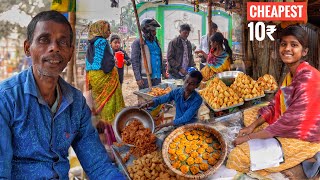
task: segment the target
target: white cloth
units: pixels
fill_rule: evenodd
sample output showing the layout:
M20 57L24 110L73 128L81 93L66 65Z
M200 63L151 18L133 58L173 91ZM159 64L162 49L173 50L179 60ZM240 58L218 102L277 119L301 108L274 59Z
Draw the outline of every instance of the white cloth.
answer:
M200 40L200 44L198 48L196 49L199 50L203 50L207 55L209 53L208 38L207 37L209 36L205 35L203 36L202 36Z
M268 168L272 167L276 167L280 165L280 163L284 161L283 153L282 150L281 146L278 141L274 138L270 138L268 139L253 139L249 141L248 142L250 150L250 154L251 168L250 166L251 171L254 171Z

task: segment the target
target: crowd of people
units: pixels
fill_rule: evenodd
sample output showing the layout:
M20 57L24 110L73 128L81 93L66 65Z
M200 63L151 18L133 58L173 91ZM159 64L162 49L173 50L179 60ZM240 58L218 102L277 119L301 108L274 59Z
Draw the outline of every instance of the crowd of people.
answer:
M38 14L32 19L27 28L27 38L24 43L25 54L32 59L32 66L15 76L4 81L0 85L0 178L9 179L67 179L69 170L68 149L72 145L84 170L91 179L125 179L110 159L103 144L110 145L116 141L112 127L116 114L122 110L125 106L122 94L123 68L119 66L119 61L123 61L127 65L132 64L135 78L140 90L148 87L147 74L149 73L153 86L160 84L165 71L161 48L156 36L156 30L161 25L154 19L146 19L141 22L144 43L142 47L146 50L149 72L147 72L142 59L141 46L139 38L132 43L131 59L120 46L122 40L116 35L111 35L110 24L106 21L100 20L92 24L89 29L88 46L86 57L86 88L92 92L93 106L90 110L81 92L66 82L59 76L73 55L74 46L72 40L74 35L70 24L64 16L55 11L46 11ZM260 109L258 117L249 126L242 129L234 142L236 146L228 156L227 167L242 172L248 172L250 168L250 150L248 141L255 139L277 138L281 144L286 161L279 166L261 170L260 172L277 172L292 167L313 156L320 150L320 114L318 101L320 97L320 72L308 64L304 59L308 52L307 34L300 26L290 26L283 30L280 40L279 52L281 60L287 65L290 70L281 87L276 94L274 100L267 106ZM198 110L202 103L202 98L195 90L203 79L201 72L196 70L188 71L195 65L192 53L192 46L188 38L190 31L189 24L181 24L178 37L169 42L167 57L169 77L175 79L185 79L184 86L173 90L167 94L140 105L141 108L154 107L169 101L175 101L176 109L176 116L172 123L160 125L157 129L167 126L178 126L196 122ZM232 52L227 41L220 32L217 32L218 26L212 22L213 35L202 37L201 44L196 53L203 55L202 65L217 72L229 70L232 63ZM91 121L92 114L97 116L99 123L94 127ZM265 123L269 124L263 129L255 130ZM120 53L124 59L118 58L115 53ZM291 147L298 147L293 152Z

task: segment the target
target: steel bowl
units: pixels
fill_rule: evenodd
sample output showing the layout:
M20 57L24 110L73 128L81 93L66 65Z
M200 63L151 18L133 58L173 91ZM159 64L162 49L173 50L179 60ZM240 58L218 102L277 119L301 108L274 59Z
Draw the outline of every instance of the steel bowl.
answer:
M235 80L235 79L239 73L244 73L240 71L223 71L225 72L217 73L215 76L219 78L221 80L228 86L230 86Z
M122 142L121 132L131 121L136 120L140 121L144 126L145 128L149 128L151 131L153 133L155 129L155 125L154 121L152 117L147 111L143 109L139 109L138 107L127 107L118 113L115 119L114 126L113 124L115 136L118 142Z

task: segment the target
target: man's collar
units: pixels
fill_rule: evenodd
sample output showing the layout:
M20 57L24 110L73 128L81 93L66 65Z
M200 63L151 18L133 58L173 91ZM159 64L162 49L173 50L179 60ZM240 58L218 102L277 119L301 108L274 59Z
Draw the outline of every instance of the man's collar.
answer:
M25 92L26 94L30 94L38 98L39 103L44 104L46 104L40 93L40 91L36 83L33 72L32 67L31 65L27 70L27 74L26 79L24 86ZM70 104L73 100L73 93L70 85L66 82L60 77L59 76L58 82L62 92L61 97L65 97Z

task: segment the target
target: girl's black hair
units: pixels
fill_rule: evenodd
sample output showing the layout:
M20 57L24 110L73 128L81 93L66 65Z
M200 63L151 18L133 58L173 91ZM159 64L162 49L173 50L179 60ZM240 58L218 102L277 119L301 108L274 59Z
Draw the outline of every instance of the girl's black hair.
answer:
M112 34L114 35L111 35L110 39L110 43L115 40L117 39L120 40L120 36L116 34Z
M223 34L219 32L216 32L215 34L210 37L210 41L212 42L216 42L220 44L221 46L224 45L225 47L226 52L229 54L230 59L231 63L230 61L231 65L233 63L232 52L232 51L228 43L228 40L224 38Z
M280 42L282 39L282 37L287 36L291 36L289 35L296 37L296 38L302 46L303 48L307 48L308 46L308 35L306 31L300 26L298 25L292 25L290 26L289 26L284 29L283 30L280 35Z

